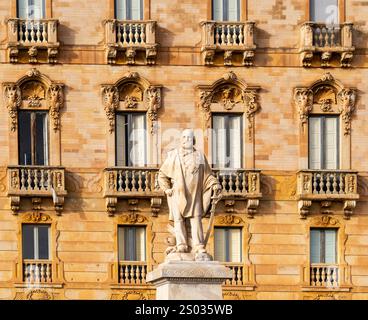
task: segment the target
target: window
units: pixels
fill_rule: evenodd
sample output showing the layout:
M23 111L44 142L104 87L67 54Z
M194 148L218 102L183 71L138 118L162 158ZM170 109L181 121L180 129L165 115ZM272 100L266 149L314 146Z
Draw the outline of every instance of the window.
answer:
M129 227L123 226L118 228L118 249L119 261L146 261L146 244L145 237L146 239L145 231L145 227Z
M48 260L50 255L50 250L49 246L50 246L49 238L50 226L48 225L40 225L24 224L22 227L22 251L23 259L27 259L38 260L43 259Z
M18 16L19 18L24 19L32 19L36 20L45 18L45 0L18 0L17 4Z
M116 115L116 166L136 166L141 167L146 165L146 118L146 114L140 113L124 113Z
M309 169L331 169L333 170L338 169L339 165L339 121L338 116L311 116L309 119Z
M116 11L115 10L116 18L116 19L121 20L142 20L143 18L143 0L117 0L115 1L115 5Z
M220 21L239 21L240 19L240 0L212 0L212 12L213 20Z
M212 121L213 134L212 139L212 160L214 168L242 168L242 145L241 141L242 125L242 115L226 114L228 115L214 114Z
M242 244L241 238L242 234L241 228L217 228L216 226L214 237L215 260L225 262L242 262L242 256L241 252Z
M310 0L310 13L311 21L328 24L337 24L339 23L338 14L338 0Z
M45 111L19 111L18 116L18 121L19 127L18 131L19 149L19 165L48 165L48 113Z
M337 239L337 229L311 229L310 238L310 248L311 248L310 252L311 256L310 257L311 263L336 264L337 260L336 237Z

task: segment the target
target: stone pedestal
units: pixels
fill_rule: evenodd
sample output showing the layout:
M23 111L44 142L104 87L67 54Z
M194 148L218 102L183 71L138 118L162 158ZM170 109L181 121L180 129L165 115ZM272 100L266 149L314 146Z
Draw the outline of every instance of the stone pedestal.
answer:
M161 264L154 270L147 274L147 282L152 283L156 288L156 300L222 300L222 288L221 284L227 279L232 278L232 271L221 264L217 261L168 261Z

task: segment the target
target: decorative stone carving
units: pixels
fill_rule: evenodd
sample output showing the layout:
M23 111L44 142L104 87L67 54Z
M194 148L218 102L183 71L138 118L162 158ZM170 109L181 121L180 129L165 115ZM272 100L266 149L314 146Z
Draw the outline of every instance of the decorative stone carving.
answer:
M162 203L162 198L158 197L152 197L151 200L151 213L152 217L157 217L160 211Z
M259 205L259 199L248 199L247 202L247 208L246 206L247 212L247 217L249 218L253 218L256 213L257 209Z
M37 47L31 47L28 51L29 59L29 63L35 63L39 62L37 60L37 56L38 52Z
M29 291L26 295L26 300L53 300L53 295L47 291L42 289L36 289Z
M126 224L139 224L147 222L147 218L141 215L134 212L133 213L122 215L120 218L120 222Z
M59 51L57 47L51 47L53 48L48 48L47 53L48 59L48 63L53 64L57 63L57 59L58 53Z
M225 50L227 51L224 51L224 65L227 66L232 66L232 56L233 52L229 50Z
M129 47L129 49L128 47L125 53L127 60L127 64L135 64L135 61L136 51L133 47Z
M107 60L108 64L116 64L117 49L114 47L108 47L106 52L107 56Z
M114 216L116 210L117 198L115 197L106 197L106 208L108 216Z
M327 112L331 111L332 107L332 100L330 99L324 99L322 100L321 101L321 109L323 112Z
M356 201L354 200L348 200L344 201L344 207L343 205L344 215L344 219L350 219L351 216L355 207L356 207Z
M147 65L154 65L156 64L157 50L157 45L153 46L151 46L146 48L146 61Z
M299 114L300 120L303 127L306 122L307 122L309 111L310 113L313 107L313 94L312 90L304 88L296 88L294 92L294 100L297 106Z
M319 226L337 226L341 223L337 219L330 216L321 216L314 218L312 221L312 225Z
M240 224L243 223L242 217L241 219L240 217L233 215L226 215L224 216L217 216L216 219L216 224L234 225Z
M10 199L10 207L13 215L17 215L20 208L20 196L11 196Z
M308 214L309 214L310 208L312 204L312 201L308 200L299 200L298 203L299 215L300 213L301 219L305 219Z
M151 86L147 88L145 96L146 96L146 101L148 109L148 118L150 119L151 125L151 134L155 133L154 132L154 125L158 118L158 110L161 106L161 93L160 88Z
M36 211L38 212L33 212L25 215L23 218L23 222L38 223L48 223L52 221L51 217L49 215Z
M204 64L210 66L211 64L212 66L214 62L215 50L208 49L203 52L204 60Z
M302 53L301 58L303 67L311 67L313 58L313 52L311 51L306 51Z
M245 66L250 67L248 66L253 66L253 62L255 54L254 51L250 50L245 50L243 54L243 60L242 64Z
M351 130L351 116L355 109L355 105L356 95L354 90L350 89L342 89L338 94L339 107L339 111L341 112L342 119L344 123L344 135L349 135Z
M244 90L242 94L245 107L245 110L246 116L248 120L248 136L251 141L252 138L253 129L254 121L254 115L259 109L259 105L256 100L257 99L257 95L255 90L246 90L248 89Z
M62 86L57 84L53 84L48 88L47 95L47 100L49 111L50 118L52 122L52 126L54 131L57 131L60 127L60 110L63 106L63 99Z
M327 51L328 52L323 52L321 56L321 67L328 67L330 66L330 62L332 55L332 53Z
M340 62L341 67L348 68L346 67L351 67L351 65L353 58L353 52L349 51L345 52L344 51L341 55L341 59Z
M104 108L107 117L109 122L109 131L111 134L114 130L115 126L115 112L119 105L119 96L118 91L116 87L112 85L108 85L110 86L105 86L102 88L102 92Z
M18 58L19 52L18 48L14 47L9 47L9 55L10 63L16 63L18 62Z
M17 127L17 111L21 104L21 92L19 86L15 84L6 84L4 85L5 89L4 91L5 100L5 104L8 110L10 118L11 118L11 131L15 131Z
M211 105L212 95L210 92L206 91L201 91L200 94L198 105L199 109L200 109L204 116L204 127L207 127L209 123L209 121L211 117Z

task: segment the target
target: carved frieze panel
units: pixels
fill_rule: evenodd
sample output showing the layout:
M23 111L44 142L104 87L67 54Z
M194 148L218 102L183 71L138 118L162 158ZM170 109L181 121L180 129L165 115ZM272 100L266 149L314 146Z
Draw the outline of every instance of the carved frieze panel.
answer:
M34 211L36 212L29 213L23 216L22 221L25 223L51 223L52 221L51 217L47 214L38 211Z

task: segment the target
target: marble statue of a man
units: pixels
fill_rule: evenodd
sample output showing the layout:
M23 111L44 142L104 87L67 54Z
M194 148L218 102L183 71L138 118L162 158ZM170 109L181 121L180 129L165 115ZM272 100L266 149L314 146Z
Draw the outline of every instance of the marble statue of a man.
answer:
M217 179L213 174L205 156L200 152L194 148L195 140L193 130L187 129L182 132L181 139L181 146L173 151L169 152L167 158L164 162L159 171L158 182L161 188L166 194L169 208L169 219L174 222L174 227L176 242L175 252L183 253L189 251L187 233L185 219L189 219L191 228L192 248L192 252L196 254L206 253L202 224L202 218L207 212L211 203L211 196L213 193L217 195L221 192L221 187Z

